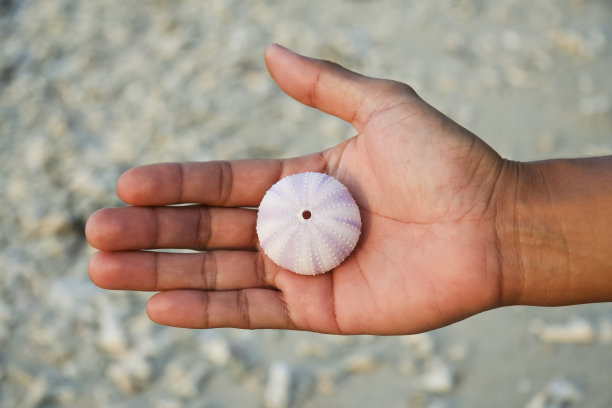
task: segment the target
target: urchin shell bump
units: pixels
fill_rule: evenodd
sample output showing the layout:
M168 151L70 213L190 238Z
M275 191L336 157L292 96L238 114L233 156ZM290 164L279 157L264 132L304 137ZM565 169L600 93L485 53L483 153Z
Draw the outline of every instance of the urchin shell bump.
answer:
M259 206L256 230L260 244L265 254L278 265L299 274L308 275L315 275L327 272L339 265L348 257L355 247L359 238L361 229L361 219L358 206L346 187L336 179L326 174L311 172L306 172L285 177L273 185L266 193Z

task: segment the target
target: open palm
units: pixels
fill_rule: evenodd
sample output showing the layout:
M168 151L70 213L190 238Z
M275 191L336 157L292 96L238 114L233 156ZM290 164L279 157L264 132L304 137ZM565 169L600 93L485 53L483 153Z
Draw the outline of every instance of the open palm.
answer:
M496 212L508 164L479 139L422 101L408 86L395 82L364 77L330 63L301 57L276 45L265 51L268 69L281 88L299 101L351 122L359 134L339 145L318 154L283 160L252 160L225 162L159 164L134 168L120 177L117 193L130 207L99 210L89 219L86 230L90 244L101 250L92 257L89 270L93 281L102 288L159 291L150 301L147 310L152 320L168 325L199 328L222 327L299 329L331 333L403 334L424 331L442 326L502 304L502 281L495 228ZM282 177L305 171L324 172L337 178L348 187L361 209L363 228L357 248L346 261L329 273L313 277L297 275L275 265L260 250L255 232L256 211L245 207L257 206L268 188ZM207 251L194 253L173 253L141 251L154 248L187 248ZM184 206L170 206L183 203L196 203Z

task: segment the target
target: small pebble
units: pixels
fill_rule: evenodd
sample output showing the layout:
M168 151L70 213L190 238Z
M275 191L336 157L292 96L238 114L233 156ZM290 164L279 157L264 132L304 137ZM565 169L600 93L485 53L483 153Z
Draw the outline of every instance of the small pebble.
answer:
M282 361L276 361L270 365L268 373L268 381L265 388L264 395L264 406L267 408L288 408L291 401L292 373L288 364Z
M331 395L334 391L336 385L336 381L338 377L338 373L334 370L330 369L321 369L317 374L317 381L316 385L318 393L325 395Z
M420 386L426 391L436 393L449 393L454 388L454 375L452 367L449 364L438 358L433 358L426 362L425 372L420 376Z
M131 395L144 389L148 383L153 373L153 367L147 358L137 352L133 352L126 355L119 361L111 364L107 370L107 375L124 394Z
M538 151L544 154L551 154L555 151L556 143L556 139L552 134L548 133L544 133L537 138L537 147Z
M376 366L376 361L373 355L366 353L358 353L352 355L345 360L344 366L348 373L355 374L361 374L369 372L373 370Z
M73 386L61 386L55 391L56 397L59 402L64 405L68 405L73 404L76 399L77 395Z
M98 339L98 343L101 348L108 353L116 357L120 356L126 353L128 349L127 340L118 315L117 314L109 303L103 302L104 306L100 309L100 327Z
M407 376L410 376L414 374L416 370L416 366L414 361L412 359L408 358L404 358L399 361L397 365L397 368L400 374Z
M535 394L527 403L523 408L568 408L581 402L583 398L581 391L571 382L569 380L562 378L557 378L552 380L551 380L545 389Z
M296 341L295 348L296 354L300 356L307 357L322 357L326 355L327 351L324 345L311 339L302 338Z
M467 344L462 343L458 343L450 346L447 351L447 355L450 361L457 362L464 361L467 357L469 352L469 348Z
M590 322L582 317L575 317L565 323L559 324L548 324L537 321L532 324L531 330L538 336L540 340L546 343L559 343L582 344L592 343L595 337L595 332Z
M424 357L430 357L434 351L435 347L433 338L431 334L426 332L427 333L423 333L412 335L402 336L399 338L401 342L410 346L416 351L419 356Z
M165 368L164 373L164 385L174 394L180 397L193 399L197 397L201 390L201 384L205 377L209 372L209 368L205 365L199 362L176 358L169 363Z
M208 359L210 361L215 364L219 366L226 366L229 362L231 358L231 354L230 347L227 341L223 338L219 336L205 341L201 344L200 349Z

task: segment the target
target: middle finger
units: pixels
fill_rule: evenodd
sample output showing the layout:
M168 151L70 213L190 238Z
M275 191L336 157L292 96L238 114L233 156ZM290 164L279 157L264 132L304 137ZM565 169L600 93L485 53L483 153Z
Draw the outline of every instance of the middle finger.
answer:
M195 205L191 206L143 207L127 207L102 209L93 214L88 222L88 238L92 246L105 251L118 251L165 248L216 249L233 249L254 250L257 238L255 226L257 214L255 210L239 208L219 208Z

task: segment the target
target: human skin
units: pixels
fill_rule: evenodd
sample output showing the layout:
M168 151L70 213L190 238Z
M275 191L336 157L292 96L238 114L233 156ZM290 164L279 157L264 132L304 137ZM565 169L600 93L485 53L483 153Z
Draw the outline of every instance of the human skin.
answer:
M117 194L129 207L101 209L89 218L85 231L90 244L100 250L92 256L88 269L92 280L102 288L159 292L151 298L146 308L151 319L163 325L197 328L227 327L292 329L341 334L410 334L438 328L490 309L517 304L553 306L612 300L612 161L611 157L527 163L504 160L480 139L423 101L409 86L397 82L365 77L328 62L302 57L274 44L266 49L265 60L271 75L284 92L301 102L352 123L358 135L321 153L289 159L157 164L129 169L118 181ZM262 253L255 231L256 209L267 189L282 177L308 170L330 174L347 186L361 209L363 228L358 246L345 262L330 272L319 276L300 276L277 266ZM193 254L144 251L157 248L184 248L201 250Z

